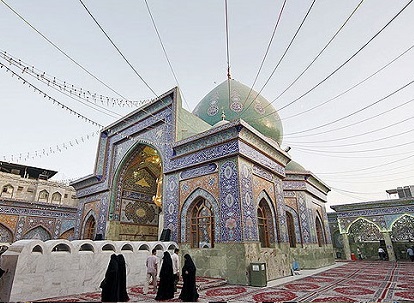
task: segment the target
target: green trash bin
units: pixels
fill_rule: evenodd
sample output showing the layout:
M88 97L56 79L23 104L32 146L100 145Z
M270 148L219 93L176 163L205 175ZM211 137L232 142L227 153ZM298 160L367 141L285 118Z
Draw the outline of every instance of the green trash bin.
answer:
M266 263L258 262L254 263L250 263L250 285L253 286L262 287L267 286L267 284Z

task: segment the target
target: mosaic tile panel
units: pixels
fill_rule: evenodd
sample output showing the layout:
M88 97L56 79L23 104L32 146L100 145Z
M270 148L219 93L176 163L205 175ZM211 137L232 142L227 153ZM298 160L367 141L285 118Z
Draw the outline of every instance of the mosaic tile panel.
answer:
M258 202L254 198L253 187L253 182L252 165L249 163L240 159L239 160L239 172L238 172L240 179L241 206L242 210L241 211L243 219L241 220L244 222L243 231L243 242L250 241L259 241L257 226L257 206Z
M281 180L279 179L275 179L274 181L274 185L276 197L276 202L277 218L278 222L277 224L279 228L279 238L281 242L283 242L288 243L289 241L287 230L287 226L285 210L285 206L283 194L283 184Z
M298 206L301 229L301 231L304 244L305 243L312 243L312 240L310 230L310 226L312 226L309 221L309 216L306 203L305 196L303 193L298 193Z
M59 233L62 234L68 230L75 227L75 220L62 220L61 224L60 225L60 229Z
M180 179L183 180L189 179L193 179L200 176L211 174L217 171L217 164L215 163L208 163L208 164L193 168L185 170L180 173Z
M254 146L259 150L260 150L269 155L280 163L284 163L286 165L289 160L280 152L273 146L268 142L261 139L256 135L249 131L243 129L241 132L240 136L244 139L248 141L252 146ZM285 170L284 166L280 165L278 168L278 172L283 176L285 176Z
M14 215L10 215L0 214L0 223L5 226L9 229L13 231L16 229L18 218L18 216Z
M164 224L164 228L167 228L171 230L171 241L178 241L178 228L179 200L178 202L179 196L179 177L178 173L165 176L165 180L163 192L163 204Z
M237 154L238 150L238 141L232 141L230 142L226 142L220 145L207 148L197 152L184 156L175 159L171 163L170 169L181 169L189 167L196 164L212 161L225 156L229 156Z
M198 188L202 188L213 195L216 199L219 195L219 190L218 173L215 174L204 176L199 177L188 180L182 181L180 183L180 208L183 202L187 200L188 196L194 191Z
M216 128L198 135L193 136L189 138L183 140L178 143L175 148L176 152L175 156L179 156L193 152L201 149L219 144L223 142L229 141L238 137L238 131L234 128L230 128L220 132L220 130L224 128L230 127L226 124L226 125Z
M13 235L12 231L7 228L7 227L2 224L0 224L0 242L5 243L12 243L13 241Z
M220 211L221 233L221 239L223 242L230 241L236 241L238 242L242 240L240 204L238 170L235 159L232 161L227 161L219 164L219 179L221 191L220 192ZM245 220L249 219L248 211L246 210ZM249 229L249 226L246 221L244 230ZM251 193L250 192L249 200L252 205ZM252 213L250 217L255 216ZM241 202L246 204L246 201Z
M240 153L247 156L248 158L253 159L265 167L269 169L273 172L279 174L279 175L284 177L285 175L285 168L277 162L268 157L266 157L263 153L258 151L258 150L243 142L239 142L240 148Z
M25 217L19 217L17 225L17 229L15 235L15 239L16 241L21 239L23 234L25 223Z
M30 230L25 234L24 234L22 238L25 239L36 239L44 241L50 240L51 239L51 235L49 231L47 230L42 226L38 226Z

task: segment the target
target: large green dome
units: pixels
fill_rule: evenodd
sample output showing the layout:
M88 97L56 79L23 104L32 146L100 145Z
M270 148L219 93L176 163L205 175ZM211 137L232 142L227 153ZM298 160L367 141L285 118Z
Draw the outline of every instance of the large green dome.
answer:
M222 119L222 114L224 110L226 120L232 121L241 118L265 136L270 138L281 144L283 136L283 128L279 116L272 105L263 97L245 85L237 81L231 79L226 80L215 88L202 99L193 111L194 114L211 125L214 125Z

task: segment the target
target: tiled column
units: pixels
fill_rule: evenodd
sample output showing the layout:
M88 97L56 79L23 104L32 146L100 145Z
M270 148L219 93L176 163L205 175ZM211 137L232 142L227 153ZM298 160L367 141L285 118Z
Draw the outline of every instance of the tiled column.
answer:
M347 260L351 260L351 252L349 242L348 234L346 233L342 233L343 242L344 248L345 257Z
M395 256L393 247L392 242L390 235L388 231L384 231L386 232L382 232L385 241L388 257L390 262L391 261L396 261L396 257Z

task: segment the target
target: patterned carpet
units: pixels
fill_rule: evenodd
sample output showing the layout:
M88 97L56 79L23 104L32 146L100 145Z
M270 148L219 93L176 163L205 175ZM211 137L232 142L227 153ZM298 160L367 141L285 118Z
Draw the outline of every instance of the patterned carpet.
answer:
M268 287L262 287L243 286L223 284L223 280L198 277L197 285L201 285L199 302L391 302L414 302L414 262L357 261L345 263L341 266L330 269L311 276L304 277L297 280L276 286ZM67 302L100 302L100 293L88 293L86 294L76 295L57 298L52 298L42 301ZM143 295L141 286L128 288L130 302L142 302L155 301L155 292ZM181 302L178 298L179 291L171 302Z

